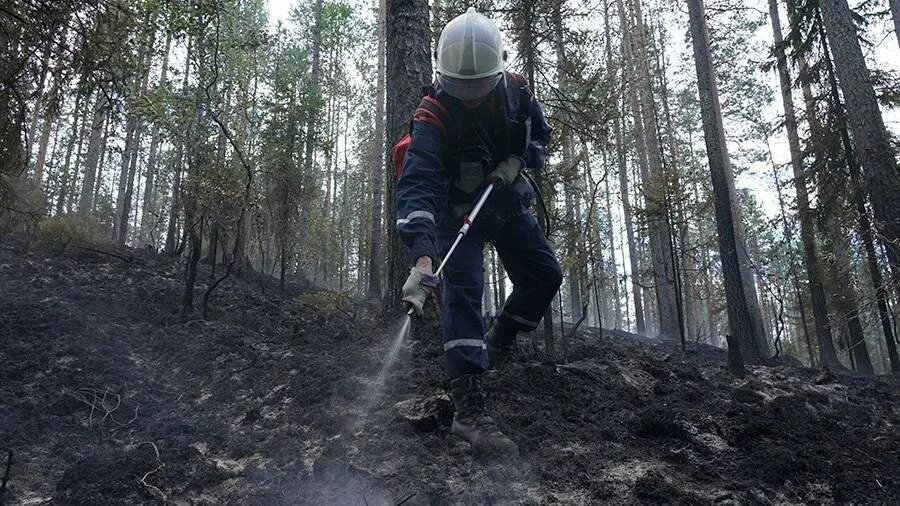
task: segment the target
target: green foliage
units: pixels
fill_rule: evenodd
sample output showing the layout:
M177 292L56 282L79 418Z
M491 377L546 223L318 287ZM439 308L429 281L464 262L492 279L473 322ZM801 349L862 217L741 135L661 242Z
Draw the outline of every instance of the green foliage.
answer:
M350 302L350 298L348 294L343 292L323 291L319 292L313 292L300 295L295 300L300 304L314 309L319 312L329 313L336 312L345 312Z
M70 246L96 247L108 244L104 227L92 217L71 214L69 215L58 215L46 218L38 224L34 238L36 246L55 250L64 250Z

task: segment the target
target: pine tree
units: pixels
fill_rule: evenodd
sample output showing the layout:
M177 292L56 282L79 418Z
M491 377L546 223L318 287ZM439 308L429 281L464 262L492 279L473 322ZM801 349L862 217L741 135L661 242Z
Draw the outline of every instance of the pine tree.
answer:
M383 238L384 234L382 217L383 213L384 189L385 176L391 177L390 173L385 175L385 152L384 148L385 130L384 108L385 104L385 28L386 0L379 0L377 31L377 59L374 120L375 124L374 135L372 142L372 170L371 174L372 194L372 220L370 238L368 294L370 298L378 298L382 292Z
M769 0L769 10L774 36L774 48L781 89L782 100L785 113L784 125L787 133L799 215L805 265L812 304L812 311L820 352L827 354L821 358L823 363L827 364L834 359L828 355L833 343L824 288L822 283L815 237L815 227L814 218L810 208L806 174L793 102L791 81L785 53L777 0Z
M750 308L749 294L742 274L738 250L740 242L739 235L741 231L735 211L737 205L732 172L728 155L716 80L710 49L708 31L703 0L688 0L690 23L706 143L715 198L715 205L720 255L725 283L725 290L730 329L739 347L737 351L743 359L752 363L761 361L764 351L758 348L759 341Z
M386 0L386 76L385 87L387 91L386 108L386 133L389 144L400 137L408 127L409 118L421 99L421 88L431 83L432 69L430 50L431 35L428 20L429 12L427 3L423 0ZM395 307L400 298L400 290L407 275L410 260L394 226L396 220L395 185L393 179L388 177L387 202L389 233L389 263L385 307Z
M895 273L900 272L900 174L872 83L858 39L857 29L853 22L853 16L846 0L821 0L819 4L834 60L836 74L847 105L847 117L854 147L860 162L865 171L866 186L870 195L876 220L875 227L883 237L891 266ZM900 290L900 276L895 276L895 284Z

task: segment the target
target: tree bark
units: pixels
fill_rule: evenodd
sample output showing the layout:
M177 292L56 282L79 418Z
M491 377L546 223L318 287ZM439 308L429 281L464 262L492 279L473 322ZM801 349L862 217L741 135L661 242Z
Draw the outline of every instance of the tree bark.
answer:
M375 108L375 125L374 138L372 144L372 170L371 174L372 194L372 216L370 236L369 266L367 291L370 298L379 298L382 292L381 281L382 276L384 232L382 216L383 212L385 169L385 121L384 116L385 96L385 26L386 0L379 0L377 35L378 39L377 56L377 74ZM387 177L393 177L388 167Z
M100 153L103 148L102 139L108 103L107 94L101 89L97 89L97 96L93 110L94 112L92 120L90 137L85 158L84 173L78 208L80 214L89 214L93 208L93 200L95 181Z
M536 97L540 95L535 79L536 51L536 43L537 35L535 31L537 18L536 11L536 3L529 0L513 0L512 5L512 20L514 40L516 45L516 52L520 59L523 73ZM548 307L544 315L544 337L546 348L545 353L553 354L554 344L553 314L552 307ZM539 206L537 210L538 221L544 233L548 232L544 228L544 224L549 222L549 216L545 215L543 208ZM536 171L533 175L538 188L545 189L543 171Z
M875 218L875 228L883 236L890 264L896 269L900 269L900 174L890 141L858 39L857 31L847 0L820 0L819 5L834 59L835 69L847 106L847 118L853 138L854 149L865 172L866 183L872 202ZM900 289L900 279L895 279L898 289Z
M723 271L728 315L732 334L744 360L750 363L759 363L763 357L763 351L758 348L759 341L750 308L749 294L742 276L738 248L742 242L739 236L741 231L735 211L737 207L732 169L728 155L717 84L710 49L708 31L703 0L688 0L691 33L698 80L701 113L713 187L720 255Z
M386 104L386 130L388 139L398 139L408 128L408 120L420 101L422 87L432 83L432 65L430 51L429 9L425 0L386 0L385 22L386 66L385 87L387 91ZM390 254L385 303L385 308L396 309L400 298L400 289L407 275L410 261L394 225L396 219L395 182L390 176L387 191L387 206Z
M793 172L798 211L801 227L801 234L808 285L810 290L813 318L820 351L820 363L830 366L833 358L833 340L829 319L825 292L823 288L818 256L816 250L814 217L810 208L806 177L791 89L791 79L783 46L783 39L777 0L769 0L769 8L773 29L775 49L783 105L785 112L785 127L787 134Z

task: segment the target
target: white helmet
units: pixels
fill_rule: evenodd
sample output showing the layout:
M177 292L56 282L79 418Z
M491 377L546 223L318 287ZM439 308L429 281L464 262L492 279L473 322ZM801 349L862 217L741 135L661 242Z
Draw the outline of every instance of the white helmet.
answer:
M451 95L461 100L474 100L488 95L502 79L508 53L503 50L500 31L491 20L475 11L474 7L470 7L466 12L450 21L442 30L435 53L437 64L437 79L442 88Z

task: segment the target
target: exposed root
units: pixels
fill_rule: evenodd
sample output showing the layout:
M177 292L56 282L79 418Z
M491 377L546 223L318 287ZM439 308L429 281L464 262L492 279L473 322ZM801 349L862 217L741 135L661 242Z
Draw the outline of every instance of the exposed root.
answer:
M139 482L145 487L159 495L165 505L167 502L167 495L159 488L147 482L147 479L153 474L163 469L166 465L161 460L159 451L155 443L148 441L140 444L147 444L151 446L155 453L158 464L155 468L145 473Z

